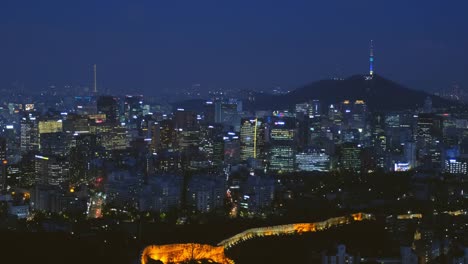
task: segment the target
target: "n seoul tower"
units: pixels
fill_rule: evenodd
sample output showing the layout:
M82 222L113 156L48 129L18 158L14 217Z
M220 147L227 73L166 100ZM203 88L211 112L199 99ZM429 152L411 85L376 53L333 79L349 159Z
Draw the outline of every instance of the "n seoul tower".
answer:
M374 51L373 40L371 40L370 43L370 49L369 66L369 74L371 78L373 77L374 73Z

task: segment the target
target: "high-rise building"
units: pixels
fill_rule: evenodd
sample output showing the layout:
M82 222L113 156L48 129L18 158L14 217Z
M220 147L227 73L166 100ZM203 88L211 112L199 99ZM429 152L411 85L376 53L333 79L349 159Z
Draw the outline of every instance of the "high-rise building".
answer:
M270 124L270 139L269 162L269 169L273 171L284 172L290 172L294 171L295 167L295 156L297 144L297 136L296 123L294 118L275 118Z
M352 114L352 127L361 131L365 130L367 122L367 116L368 112L367 111L367 107L366 103L362 100L356 100L354 103Z
M188 151L191 149L198 149L198 146L200 142L200 132L199 130L189 129L185 130L181 129L177 131L177 144L179 148L179 150L184 151Z
M467 171L468 166L468 162L464 160L456 159L449 159L445 160L445 172L450 174L461 175L467 175L468 169Z
M321 116L322 112L321 105L320 101L316 99L315 99L311 101L310 106L309 112L309 116Z
M442 123L439 117L438 117L433 114L423 114L418 115L417 123L416 140L418 147L422 149L434 144L439 140L441 133L441 129Z
M69 167L69 162L67 159L53 156L48 157L40 155L35 155L35 163L36 183L40 183L54 185L58 185L64 182L68 179Z
M140 119L143 115L143 96L141 95L126 95L124 101L123 110L124 118L123 122L130 124L137 125L138 123L138 119Z
M204 116L204 121L207 123L211 123L209 124L215 123L215 103L211 101L207 101L206 103L205 101L203 114Z
M172 151L173 150L177 149L177 140L176 142L177 134L174 125L173 121L171 120L164 120L159 122L160 128L160 143L158 143L161 149L168 150Z
M309 103L299 103L301 104L296 104L295 107L295 111L297 114L300 113L306 115L308 115L309 111L309 110L311 107Z
M256 159L260 159L264 157L265 151L265 124L263 119L255 118L249 118L247 119L242 119L241 124L240 136L241 150L241 160L247 160L250 158Z
M119 122L119 111L118 98L111 96L100 96L97 100L97 109L98 113L105 114L106 116L106 122L115 123Z
M179 108L175 113L174 116L174 120L175 128L178 129L182 130L192 129L196 128L197 122L197 118L196 114L192 111L190 111Z
M227 134L223 136L223 159L225 164L235 164L239 162L240 160L240 143L239 136L237 133L233 132L227 132Z
M59 119L57 120L40 120L38 124L38 130L39 134L52 133L62 132L63 128L63 120Z
M346 143L341 146L340 153L340 164L339 164L341 169L355 171L360 171L361 169L361 153L362 149L360 145L352 143Z
M77 114L82 115L96 114L97 112L97 107L96 102L94 97L90 96L77 96L73 99L75 99L75 110Z
M226 101L220 101L215 103L215 122L220 123L226 126L231 127L235 131L240 131L240 114L239 114L242 110L242 101L233 99Z
M98 139L101 145L107 150L123 150L129 147L129 141L128 130L124 127L118 126L114 126L116 127L112 127L110 131L103 133L98 134Z
M39 138L38 123L36 117L34 117L30 115L29 115L22 118L20 124L21 128L21 141L20 145L21 153L33 152L39 150Z
M326 154L324 150L309 149L309 150L296 154L296 158L297 168L298 171L322 171L326 172L330 170L330 166L331 164L330 160L330 156Z

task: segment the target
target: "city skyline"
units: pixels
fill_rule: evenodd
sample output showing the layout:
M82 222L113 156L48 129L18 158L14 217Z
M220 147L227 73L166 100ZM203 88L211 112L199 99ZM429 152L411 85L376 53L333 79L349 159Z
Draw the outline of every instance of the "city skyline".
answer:
M0 234L3 240L1 263L123 263L127 264L246 263L293 263L352 264L395 263L407 264L468 263L468 40L468 2L339 0L320 2L303 0L175 1L29 1L5 0L0 10Z

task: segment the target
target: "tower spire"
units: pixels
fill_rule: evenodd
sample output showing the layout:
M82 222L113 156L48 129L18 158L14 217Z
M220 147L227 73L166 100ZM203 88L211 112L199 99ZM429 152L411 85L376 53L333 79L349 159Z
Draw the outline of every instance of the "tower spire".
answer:
M93 65L94 79L94 93L97 94L97 69L96 64Z
M373 40L371 40L370 43L370 49L369 66L369 73L370 77L373 77L374 73L374 51Z

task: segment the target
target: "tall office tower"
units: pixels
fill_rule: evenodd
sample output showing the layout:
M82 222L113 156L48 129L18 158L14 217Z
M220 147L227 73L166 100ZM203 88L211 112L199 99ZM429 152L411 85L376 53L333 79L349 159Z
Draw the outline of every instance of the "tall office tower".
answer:
M298 171L325 171L325 172L330 170L330 156L326 154L324 150L318 149L310 149L296 154L296 158L297 168Z
M156 153L160 149L161 133L161 127L159 123L160 122L152 122L149 127L151 136L150 150L152 153Z
M84 115L96 114L97 112L97 107L96 102L94 97L90 96L77 96L73 99L75 99L75 110L77 114Z
M53 119L51 120L39 120L38 125L38 129L39 135L49 133L53 133L62 132L63 130L63 120L59 119Z
M160 149L172 151L177 149L176 141L177 137L177 134L172 120L164 120L160 122L159 121L160 129L160 141L159 145Z
M344 100L340 105L340 110L342 115L342 119L344 127L351 127L352 123L353 115L353 103L348 100Z
M342 114L339 110L337 105L331 104L328 109L328 119L331 121L334 126L341 126L342 124L343 115Z
M368 112L367 111L367 106L363 100L356 100L354 103L353 107L352 116L352 127L359 130L364 130L366 127L367 116Z
M321 104L319 100L315 99L310 102L309 116L320 116L322 113Z
M373 77L374 75L374 51L373 40L371 40L370 45L370 49L369 66L369 73L370 77Z
M424 148L429 146L435 143L439 138L441 134L441 128L442 124L441 119L433 114L419 114L417 122L416 139L417 144L418 148Z
M186 130L181 130L177 131L177 144L179 148L179 150L188 152L193 153L197 150L200 142L200 130L188 129Z
M126 123L134 124L138 123L138 119L142 117L143 115L143 96L141 95L128 95L126 96L125 96L123 109L124 113L124 118Z
M339 163L340 161L339 167L344 170L359 171L361 170L361 152L362 150L360 145L352 143L345 143L341 145L340 152Z
M1 134L6 139L7 145L7 159L14 162L19 161L20 157L20 135L15 127L18 125L6 125Z
M223 147L221 143L223 134L223 126L220 124L206 124L200 126L200 138L201 142L200 143L199 149L203 154L206 158L206 160L212 161L218 165L222 163L222 159L221 155ZM217 148L218 153L215 153L215 148Z
M265 124L263 119L255 118L251 118L247 119L242 119L241 124L240 134L241 152L241 160L245 161L251 158L256 159L263 159L265 152Z
M70 165L68 159L59 157L51 156L50 157L46 156L39 155L35 155L34 161L35 165L36 183L48 184L53 185L58 185L66 181L69 177Z
M118 98L111 96L99 96L97 100L97 109L98 113L107 115L106 116L106 122L113 123L118 123L119 119L119 111Z
M309 114L309 109L310 111L311 105L308 103L300 103L295 105L295 110L296 114L300 114L307 115Z
M305 120L307 120L307 139L306 144L310 146L311 146L315 145L317 140L322 134L322 118L319 116L311 116Z
M205 122L210 124L215 123L215 103L214 103L211 101L207 101L204 105L204 120Z
M223 156L224 164L230 164L230 165L238 163L240 160L240 142L238 134L233 132L228 132L227 135L223 136L223 142L224 140L223 149Z
M294 171L295 167L295 156L297 145L297 134L296 123L294 118L275 118L270 125L271 128L270 133L270 140L269 163L269 169L273 171L284 172L290 172Z
M92 134L80 134L75 137L75 141L76 143L75 147L71 149L70 156L71 167L70 172L70 178L74 181L80 181L91 178L91 167L90 162L95 156L97 149L97 139L96 135Z
M220 123L224 125L234 129L236 132L240 131L240 113L242 110L242 101L234 99L229 100L224 102L220 101L215 103L215 122Z
M24 154L30 152L34 152L39 150L39 138L38 123L36 117L34 117L30 115L23 117L20 122L21 137L20 149L22 154Z
M385 116L384 129L385 127L385 133L387 140L387 144L390 150L398 149L401 145L400 134L400 113L396 112L390 112L392 113L387 113Z
M451 116L447 115L446 117L444 114L442 122L443 142L443 143L448 146L453 146L457 145L461 138L461 133L459 133L459 129L457 127L457 122L455 118Z
M404 149L403 154L406 162L408 163L409 169L413 169L416 168L417 164L416 159L416 143L414 142L407 142L405 143L404 144Z
M175 128L178 129L183 130L192 129L196 128L197 124L197 118L196 114L192 111L185 110L181 108L177 109L174 115L174 120Z

